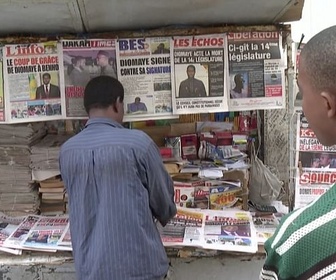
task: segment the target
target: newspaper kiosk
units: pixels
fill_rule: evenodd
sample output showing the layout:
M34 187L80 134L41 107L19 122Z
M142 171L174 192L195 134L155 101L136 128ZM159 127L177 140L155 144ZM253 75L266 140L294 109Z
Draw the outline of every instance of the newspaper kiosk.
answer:
M284 51L285 57L283 66L289 71L284 72L283 81L292 78L291 35L290 26L278 23L300 19L304 0L283 1L272 2L255 0L248 4L252 10L240 9L247 3L243 1L222 1L222 6L215 6L203 15L204 5L212 8L211 2L195 1L194 7L189 7L189 3L166 3L162 5L150 0L139 3L133 3L103 0L95 1L94 5L87 0L77 1L68 0L61 3L56 0L40 3L29 1L24 6L17 6L18 10L12 20L13 24L11 28L6 24L2 24L9 30L0 30L4 34L25 34L21 36L10 37L3 35L2 44L30 44L31 52L39 51L32 48L34 43L83 38L86 42L91 38L135 38L170 37L186 37L209 36L210 40L219 34L217 39L224 34L247 34L252 32L270 34L281 34L280 44ZM227 252L212 250L185 248L167 248L167 253L170 258L173 272L171 279L205 279L218 277L220 280L225 274L225 279L256 279L263 263L264 253L262 248L255 254ZM10 255L6 253L0 253L0 275L7 279L75 279L73 260L70 252L44 252L26 251L21 255ZM263 143L265 164L276 165L282 181L288 181L289 144L286 133L289 124L282 121L288 117L288 88L284 87L280 89L285 94L272 105L279 110L263 111ZM38 103L31 105L35 108L16 108L8 99L6 105L12 109L8 114L8 108L0 107L0 116L11 119L13 123L23 123L22 119L29 119L31 112L40 110ZM188 113L201 113L206 106L208 113L217 103L222 110L226 109L219 94L214 94L211 105L194 104L185 112L175 99L175 110ZM172 111L167 109L167 104L156 104L151 107L147 105L153 101L153 97L147 96L139 101L146 103L146 109L152 108L151 119L169 118L166 113ZM51 107L53 113L42 118L35 116L39 121L50 121L59 119L61 106L69 106L70 103L63 102L60 97L59 102L54 102ZM154 61L160 68L151 68L147 71L159 71L163 73L175 63L164 59ZM28 9L27 26L15 22L17 17L22 18L22 9ZM176 24L187 23L190 27L179 27L164 28L163 25L170 24L170 17L174 19ZM241 46L248 45L250 38L230 37L234 46L235 40L241 40ZM110 16L115 7L120 12L119 8L130 12L123 16L118 15ZM45 30L56 35L28 37L26 33L45 34ZM233 101L230 109L244 106L247 110L249 105ZM67 107L68 119L81 117ZM50 61L48 71L56 71L57 61ZM130 114L128 122L149 119L145 117L140 118ZM8 76L12 70L8 68L6 85L14 85ZM66 27L59 15L63 13L70 27ZM55 50L52 46L45 46L51 57ZM4 58L9 61L9 55L14 54L14 49L4 54ZM119 30L136 30L139 26L149 31L117 31ZM215 52L211 60L219 60L220 52ZM29 86L36 87L34 79L29 77ZM54 10L58 12L53 17L44 12ZM154 16L162 11L159 17L152 21L147 16ZM110 7L104 11L96 11L98 6ZM125 77L134 70L126 71L127 66L124 70ZM5 12L10 8L5 5L0 14ZM274 38L266 38L260 45L266 43ZM260 105L259 110L267 109L264 103ZM231 57L235 56L235 60L240 59L232 50ZM135 100L133 95L127 103L131 104ZM195 8L195 15L186 12ZM214 25L213 27L199 27L194 24L205 26ZM54 82L55 76L51 75L48 77ZM42 16L45 26L39 23ZM91 29L98 21L101 24ZM66 32L79 35L64 35ZM250 53L247 60L253 60ZM247 47L240 52L248 51ZM106 17L99 15L104 12ZM179 70L176 64L174 70ZM97 32L114 31L105 33ZM0 27L2 19L0 16ZM138 10L139 14L134 13Z

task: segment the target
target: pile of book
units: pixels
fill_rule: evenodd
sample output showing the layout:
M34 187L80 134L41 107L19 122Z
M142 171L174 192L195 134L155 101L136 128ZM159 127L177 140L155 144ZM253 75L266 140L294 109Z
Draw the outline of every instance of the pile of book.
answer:
M27 213L35 213L38 211L39 201L38 193L35 187L31 177L30 163L31 159L31 146L38 142L46 133L46 129L43 123L34 123L32 124L0 125L0 207L0 211L5 212L11 215L21 215Z
M55 215L62 214L66 212L66 203L64 197L65 197L65 193L63 181L61 180L60 176L56 176L39 182L39 191L41 199L40 210L42 215Z

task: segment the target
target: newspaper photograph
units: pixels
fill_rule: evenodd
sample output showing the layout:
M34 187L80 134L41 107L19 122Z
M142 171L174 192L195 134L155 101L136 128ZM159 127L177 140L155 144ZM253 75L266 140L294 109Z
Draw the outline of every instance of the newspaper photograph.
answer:
M61 70L62 74L63 72L65 92L65 113L67 118L87 118L87 114L84 108L83 100L85 87L89 80L100 75L108 75L117 78L116 57L115 39L85 39L80 40L61 40L62 47Z
M8 248L4 247L4 241L16 230L19 225L24 219L26 217L12 217L8 216L3 213L0 212L0 251L1 251L17 255L21 255L22 254L22 250L18 249Z
M228 66L226 62L227 55L226 42L226 34L213 34L211 35L189 36L181 37L175 37L171 40L172 82L172 86L173 112L177 114L203 113L208 112L219 112L228 111L228 101L227 87L225 83Z
M297 153L297 168L295 182L295 208L303 207L321 196L336 182L336 146L327 147L321 144L310 127L306 118L303 113L298 113L297 128L297 143L296 147Z
M229 108L233 111L238 111L264 109L274 109L285 108L285 61L282 48L282 37L280 32L250 32L228 33L229 83Z
M125 91L124 103L125 105L125 112L124 121L128 121L149 120L155 118L172 118L171 79L170 37L154 37L152 38L143 38L119 39L117 46L117 59L118 79L123 84Z
M198 247L202 245L202 241L201 238L204 234L204 228L203 224L204 220L204 213L191 209L177 207L177 213L173 219L172 218L164 228L158 223L158 228L160 233L163 244L168 247L171 246L193 246Z
M203 241L203 248L210 249L255 253L258 249L258 245L256 232L250 212L246 211L225 210L221 211L209 210L202 210L205 214L205 223Z
M69 222L69 218L65 216L53 217L45 217L41 216L40 218L34 225L30 230L23 242L22 245L25 248L30 247L28 248L45 249L68 250L65 246L58 246L58 243L67 226Z
M5 121L5 108L4 93L4 89L3 72L3 63L2 50L1 48L0 55L0 123Z
M60 68L59 61L59 54L60 48L58 42L50 41L51 42L26 44L6 45L3 47L4 81L4 85L6 108L6 122L17 123L54 120L62 118L62 97L64 93L61 85L59 72Z

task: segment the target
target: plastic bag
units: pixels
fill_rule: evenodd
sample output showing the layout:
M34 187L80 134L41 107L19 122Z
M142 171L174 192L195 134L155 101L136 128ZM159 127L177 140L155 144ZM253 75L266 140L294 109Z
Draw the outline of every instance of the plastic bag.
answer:
M272 201L276 200L278 198L282 188L283 184L271 171L268 167L264 165L262 161L257 157L254 146L252 144L251 163L250 175L249 190L249 199L253 202L262 205L270 205Z

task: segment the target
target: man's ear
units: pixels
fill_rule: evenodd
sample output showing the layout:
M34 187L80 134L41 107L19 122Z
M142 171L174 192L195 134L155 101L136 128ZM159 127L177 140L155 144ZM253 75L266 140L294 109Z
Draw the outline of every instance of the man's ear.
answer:
M121 107L119 106L123 106L123 102L122 102L120 97L117 97L117 99L114 105L113 106L114 111L117 113L119 112L119 109L117 109Z
M321 91L321 96L323 99L324 105L327 110L327 114L329 118L335 118L336 116L336 95L330 92L324 91L322 93Z

